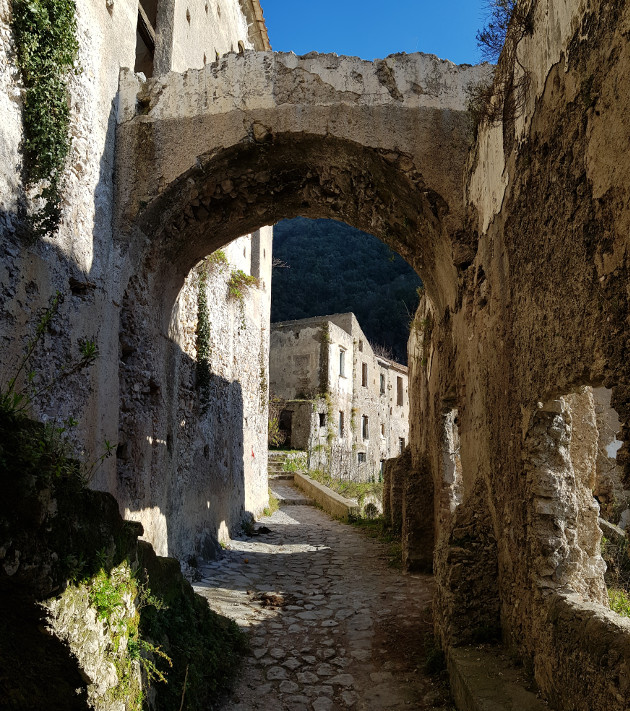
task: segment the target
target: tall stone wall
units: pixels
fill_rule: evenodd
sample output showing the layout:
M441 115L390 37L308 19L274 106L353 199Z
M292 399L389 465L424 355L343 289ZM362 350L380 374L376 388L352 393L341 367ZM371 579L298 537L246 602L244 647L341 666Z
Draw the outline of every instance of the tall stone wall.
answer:
M38 345L28 366L44 389L31 406L35 418L63 420L71 416L79 422L71 435L81 456L93 461L104 451L106 441L117 447L117 457L108 458L95 472L91 486L115 494L123 511L144 522L147 537L160 552L185 556L211 550L210 539L224 523L224 534L239 524L243 511L255 512L265 505L267 490L262 484L266 420L261 415L262 387L265 383L271 252L271 234L249 238L237 249L249 251L242 265L234 254L234 264L260 276L266 285L245 294L245 314L252 342L245 346L240 321L228 301L225 281L210 283L212 308L225 314L221 325L226 352L239 354L241 369L234 367L228 372L214 359L230 395L224 414L231 425L223 434L238 441L239 456L225 444L216 444L220 495L205 497L203 513L194 488L182 495L184 483L195 479L196 456L171 433L186 431L185 439L202 426L185 396L194 367L187 338L195 326L197 310L194 291L177 282L170 304L141 304L136 315L124 311L132 299L146 293L129 245L118 236L113 226L115 137L120 69L135 66L138 0L117 0L113 3L76 2L79 73L69 76L71 150L66 164L61 221L58 231L29 246L22 237L20 213L29 204L21 183L22 90L10 26L11 12L9 0L1 0L0 5L0 157L3 166L0 187L0 381L4 384L16 372L21 355L49 301L58 291L63 300L58 314ZM268 43L261 33L258 3L165 0L159 5L156 73L201 66L234 47L268 49ZM167 449L167 467L144 470L132 487L128 480L133 449ZM90 369L64 375L56 386L46 388L75 362L83 339L94 340L100 355ZM150 402L160 416L145 416L136 441L127 427L131 411ZM135 357L130 348L140 341L153 354L128 378L128 365ZM241 397L243 372L255 373L256 384L247 383L247 395ZM250 416L250 428L238 418ZM219 388L212 395L221 398L226 394ZM184 522L192 507L197 513ZM240 486L227 485L236 478Z
M591 393L584 386L611 388L611 404L619 416L617 464L628 471L628 222L628 100L617 89L625 80L630 58L625 33L630 21L629 3L570 3L540 0L522 5L526 19L508 34L508 49L500 60L494 98L499 117L481 122L469 159L466 183L467 216L463 241L474 246L474 257L458 264L457 296L448 307L420 306L433 320L420 324L410 342L412 393L412 454L429 458L435 489L437 601L436 627L446 645L472 641L483 631L498 632L533 672L542 694L558 709L627 709L628 623L607 608L593 488L596 484L597 420ZM456 499L452 499L452 453L446 421L456 411L461 479Z

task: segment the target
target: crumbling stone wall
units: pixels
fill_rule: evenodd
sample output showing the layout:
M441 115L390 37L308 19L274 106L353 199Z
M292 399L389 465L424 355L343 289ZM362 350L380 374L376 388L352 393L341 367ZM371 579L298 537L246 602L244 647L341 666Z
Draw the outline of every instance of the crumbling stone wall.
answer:
M628 103L614 88L624 78L630 59L623 34L630 18L628 3L567 4L548 0L529 3L532 25L518 45L518 60L506 72L528 72L528 89L517 113L504 112L505 121L481 123L469 161L466 185L468 244L475 245L474 257L458 264L458 296L448 308L437 308L428 346L421 347L425 367L411 412L425 421L415 445L429 456L437 489L443 478L437 455L442 449L439 423L444 411L458 409L462 477L461 501L445 531L438 530L436 553L438 631L447 644L473 638L478 622L476 599L484 599L487 618L500 621L502 637L533 671L543 695L559 709L625 709L630 698L624 679L628 663L625 621L611 619L604 588L596 505L592 497L596 471L597 430L591 395L582 390L584 385L612 388L612 404L619 414L621 447L616 461L627 469L628 326L627 165L625 154ZM610 665L592 687L589 680L600 673L602 652ZM468 546L460 546L460 521L464 523ZM591 642L581 645L582 631L587 623ZM469 588L478 589L477 597L461 594Z

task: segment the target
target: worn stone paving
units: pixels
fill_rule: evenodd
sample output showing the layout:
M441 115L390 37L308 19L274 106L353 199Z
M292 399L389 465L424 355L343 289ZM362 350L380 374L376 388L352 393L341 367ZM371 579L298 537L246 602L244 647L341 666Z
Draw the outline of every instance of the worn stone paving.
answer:
M430 629L431 577L410 576L388 566L387 557L388 546L369 538L352 526L335 521L316 507L289 504L256 525L267 527L270 532L232 541L223 558L200 568L203 579L194 589L206 597L214 610L234 619L250 635L251 655L245 661L234 688L220 707L227 711L327 711L347 708L375 711L390 709L451 709L442 684L427 677L422 671L424 637Z

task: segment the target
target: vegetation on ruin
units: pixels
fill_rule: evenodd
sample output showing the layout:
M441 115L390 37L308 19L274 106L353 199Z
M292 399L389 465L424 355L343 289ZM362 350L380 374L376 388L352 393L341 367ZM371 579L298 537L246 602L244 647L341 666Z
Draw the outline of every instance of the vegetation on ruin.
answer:
M388 545L387 554L388 565L399 570L402 570L402 542L400 534L393 530L386 522L383 516L372 518L358 518L352 521L352 525L366 535Z
M24 131L23 152L23 180L26 188L38 187L41 206L26 217L33 239L55 232L60 222L64 166L70 150L71 140L69 132L70 108L67 85L68 74L74 68L78 53L78 43L76 35L76 9L74 0L12 0L12 28L18 64L24 86L22 118Z
M490 0L488 4L488 17L486 25L477 33L477 42L483 57L490 62L497 62L493 77L488 81L468 87L468 110L472 120L473 132L475 137L480 123L509 123L522 113L531 80L529 71L520 63L517 53L518 44L525 36L533 31L533 17L531 12L525 7L526 3L518 0Z
M263 509L263 516L270 516L274 513L279 510L280 506L279 500L277 498L269 488L268 496L269 498L269 505Z
M260 333L259 358L260 392L259 398L260 404L260 410L262 414L268 411L268 389L269 389L267 373L268 373L268 365L269 355L265 346L265 326L261 326Z
M203 263L198 272L197 290L196 362L196 386L200 393L201 413L207 412L209 404L209 389L211 377L210 361L211 353L210 337L211 331L207 295L208 267Z
M602 536L601 545L601 553L607 567L605 575L605 580L608 590L610 608L619 615L630 617L630 555L629 544L626 539L617 542Z
M275 397L268 400L268 446L275 449L279 448L285 443L287 434L284 430L280 429L279 420L280 413L284 406L286 401Z
M229 262L225 253L224 250L217 250L206 257L203 263L207 271L215 269L219 269L228 268Z
M242 303L246 293L251 288L258 287L259 283L258 279L252 275L248 275L241 269L232 271L228 283L228 297L237 300Z
M98 348L95 341L91 339L79 339L79 357L63 364L55 375L47 381L32 368L32 360L38 346L49 331L63 301L63 296L58 291L49 301L48 306L41 311L32 336L27 343L21 359L16 366L14 374L7 383L0 386L0 411L10 415L26 414L31 405L70 376L79 372L92 365L99 355Z
M128 711L142 711L145 694L142 687L149 688L156 682L168 683L164 672L157 668L154 660L161 657L170 668L172 660L162 649L141 636L139 630L141 610L149 604L160 610L165 608L161 601L149 591L147 585L138 581L136 573L125 560L121 565L113 567L108 571L102 568L91 578L80 583L77 589L87 591L90 606L96 610L97 616L107 627L111 640L106 650L106 656L116 669L119 683L107 693L114 700L126 701ZM141 667L144 684L139 683L138 663Z
M382 501L383 488L383 484L378 482L360 482L335 478L323 471L319 470L308 470L308 476L334 491L347 498L356 499L360 505L367 495L375 496Z
M365 335L371 344L381 344L391 349L395 360L406 364L409 324L418 304L417 288L421 285L420 279L412 268L379 239L342 223L330 220L297 219L280 221L274 228L274 255L290 268L274 268L273 279L271 320L274 322L347 312L354 312Z
M490 0L487 7L488 13L488 19L486 24L482 29L477 32L476 39L484 60L495 63L498 59L504 46L509 25L517 5L517 0Z

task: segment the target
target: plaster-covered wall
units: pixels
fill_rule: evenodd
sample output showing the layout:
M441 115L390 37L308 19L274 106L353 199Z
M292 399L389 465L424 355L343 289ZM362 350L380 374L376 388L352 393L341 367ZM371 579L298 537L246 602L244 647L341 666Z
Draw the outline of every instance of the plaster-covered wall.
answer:
M58 291L63 300L50 329L45 332L29 364L44 390L31 405L35 418L62 420L71 416L79 422L70 435L84 459L94 460L104 452L107 442L118 451L95 470L90 486L116 495L122 508L145 524L145 536L160 552L184 556L211 549L208 536L216 536L222 520L225 534L239 524L243 511L258 511L268 496L262 480L264 456L252 457L252 450L261 452L266 436L266 419L260 415L260 385L245 400L219 406L239 433L247 432L248 439L234 446L249 448L248 458L230 457L217 445L223 493L215 498L207 494L203 513L179 491L194 461L182 447L157 478L140 475L132 498L129 493L128 468L132 436L124 429L128 405L150 398L174 419L182 402L177 389L166 379L179 372L183 384L192 367L184 368L182 358L192 356L183 334L195 328L196 308L194 290L185 289L175 302L167 304L157 332L143 334L158 343L149 364L133 382L125 378L126 361L132 356L124 350L130 322L123 310L138 282L129 245L118 237L113 226L115 134L120 68L135 66L138 0L93 3L77 2L78 73L69 76L71 150L66 165L61 222L58 231L30 246L23 240L18 212L28 204L20 185L21 91L10 27L10 4L3 0L0 4L0 156L4 169L0 178L0 380L4 384L16 371L27 340L32 336L42 311ZM253 9L258 3L248 3L246 16L239 1L191 0L186 3L166 0L160 4L157 18L156 67L157 73L202 65L204 52L208 61L242 43L251 48L249 24L259 23ZM219 350L239 353L242 370L232 370L226 380L233 391L243 388L237 383L249 367L259 385L265 378L271 247L268 229L230 250L233 264L261 277L265 287L245 294L245 310L253 340L246 349L239 339L239 319L227 318ZM89 369L64 375L78 359L81 339L95 340L100 355ZM230 313L224 280L209 280L212 309ZM166 433L158 430L159 417L141 437L166 448ZM247 428L237 418L248 409L257 413L254 426ZM192 506L197 512L187 525L179 518ZM230 478L240 479L240 490L224 484ZM195 417L184 407L186 421ZM260 49L269 46L257 38ZM185 285L180 281L175 294Z

